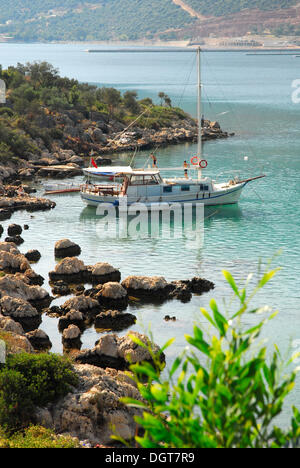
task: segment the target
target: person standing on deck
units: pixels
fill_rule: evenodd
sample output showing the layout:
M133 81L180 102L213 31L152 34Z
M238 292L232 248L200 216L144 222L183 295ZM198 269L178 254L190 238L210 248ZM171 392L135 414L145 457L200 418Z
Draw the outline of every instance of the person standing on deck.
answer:
M154 154L150 154L151 159L152 157L153 164L152 162L152 167L155 168L157 167L157 159L155 155Z

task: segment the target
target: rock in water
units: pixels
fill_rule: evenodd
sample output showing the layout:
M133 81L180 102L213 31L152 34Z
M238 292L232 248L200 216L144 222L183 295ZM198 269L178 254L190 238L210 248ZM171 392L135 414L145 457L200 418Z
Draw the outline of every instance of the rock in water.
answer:
M133 275L126 278L121 284L126 289L129 296L137 297L142 299L146 301L151 299L151 302L157 302L167 300L170 291L169 284L165 278L157 276L150 277L142 276L135 276Z
M124 313L119 311L113 311L109 310L101 313L95 317L95 328L97 329L117 331L121 331L128 328L136 323L136 316L128 313Z
M22 230L23 231L21 226L16 224L11 224L8 228L7 233L8 231L8 236L17 236L22 234Z
M74 325L69 325L63 332L62 343L63 341L63 346L67 349L80 349L82 344L80 339L81 333L80 329L75 325L73 324Z
M80 255L81 253L81 247L68 239L63 239L55 243L55 257L58 258L75 257Z
M115 282L109 282L101 286L98 292L95 297L99 302L102 307L106 309L110 309L125 310L128 305L128 296L126 291L119 283Z
M109 282L119 282L121 278L121 276L120 271L115 268L109 264L107 263L96 263L92 268L92 283L95 284L103 284Z
M84 283L90 275L88 269L80 259L74 258L66 257L58 263L53 271L49 272L49 276L51 281L55 282L60 280L64 281L68 283Z
M37 262L39 261L41 257L41 253L38 250L34 249L29 251L25 254L25 256L29 262Z

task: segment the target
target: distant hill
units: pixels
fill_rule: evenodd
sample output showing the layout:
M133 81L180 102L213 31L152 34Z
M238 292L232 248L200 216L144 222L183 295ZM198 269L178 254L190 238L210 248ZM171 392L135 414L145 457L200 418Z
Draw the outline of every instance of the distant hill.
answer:
M162 40L185 40L212 35L219 36L232 36L245 34L250 31L260 33L267 29L278 34L300 34L300 15L299 0L110 0L91 0L87 2L83 0L0 0L0 35L12 36L15 41L101 41L110 40L132 41L145 39Z
M298 0L208 0L185 0L185 3L193 8L193 9L206 16L225 16L229 14L236 13L246 9L258 9L264 11L269 10L269 11L288 8L298 3Z
M88 2L81 2L77 0L14 0L6 1L0 0L0 33L11 34L16 40L35 41L54 41L77 40L83 41L96 40L134 40L146 37L151 38L154 34L184 27L195 21L191 16L171 0L92 0Z

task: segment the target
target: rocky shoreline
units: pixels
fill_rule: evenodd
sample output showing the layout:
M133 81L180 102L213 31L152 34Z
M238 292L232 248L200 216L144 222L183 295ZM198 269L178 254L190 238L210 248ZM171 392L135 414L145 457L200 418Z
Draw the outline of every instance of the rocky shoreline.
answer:
M0 166L0 184L17 183L25 183L47 177L62 179L82 175L82 169L88 162L92 153L98 165L108 165L112 164L111 156L117 153L156 149L165 146L197 141L197 122L190 117L175 120L167 127L153 129L134 127L128 130L124 124L109 118L106 114L95 112L91 113L90 119L74 121L74 117L70 110L71 117L67 114L59 115L59 123L64 132L61 140L53 140L51 152L47 149L40 139L31 141L40 149L37 153L27 153L22 159L7 162L5 166ZM232 137L233 133L229 134L221 129L219 123L206 120L203 123L202 135L203 141ZM45 126L58 125L57 121L50 114L43 123Z
M79 385L57 403L49 405L45 408L37 408L33 419L36 423L55 430L59 434L68 434L81 440L87 440L89 445L100 444L111 444L112 426L116 427L114 431L126 440L132 439L135 435L136 425L134 418L138 410L126 407L119 402L120 396L141 399L134 382L123 372L129 369L129 357L132 364L144 361L151 362L152 358L147 348L150 342L145 335L132 330L121 336L113 332L128 330L136 321L136 315L126 312L127 307L138 299L141 304L151 303L155 304L173 300L188 302L194 294L202 294L214 288L214 284L207 280L199 278L169 282L164 277L153 277L130 275L121 282L121 272L107 263L98 263L92 266L86 265L76 257L81 253L80 247L68 239L63 239L54 246L53 255L62 257L49 275L50 286L55 297L50 295L42 286L46 279L41 277L34 270L31 263L42 257L38 251L21 252L14 242L0 242L0 338L9 336L7 353L25 352L29 353L48 352L52 346L49 337L41 328L43 314L58 318L58 332L61 336L64 352L69 353L73 362L74 369L79 378ZM95 326L100 336L92 349L82 349L81 335L90 326ZM22 227L15 224L9 226L7 234L22 235ZM51 306L52 300L65 295L72 296L60 306ZM139 346L132 340L132 336L143 342L146 348ZM156 353L161 351L158 346L152 343L152 348ZM161 353L161 361L165 362L165 355ZM65 257L66 252L74 255ZM74 284L74 275L78 277Z

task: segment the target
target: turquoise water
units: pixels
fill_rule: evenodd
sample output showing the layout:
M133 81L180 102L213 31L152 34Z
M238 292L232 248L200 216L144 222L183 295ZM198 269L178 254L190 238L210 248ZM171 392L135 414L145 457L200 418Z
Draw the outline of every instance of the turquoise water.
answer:
M236 132L235 138L206 143L204 147L205 157L209 163L206 173L216 178L226 171L230 177L235 169L245 176L255 176L264 172L268 177L249 186L244 190L239 206L218 207L205 222L204 247L197 249L189 249L184 239L168 240L103 240L98 237L95 210L83 206L78 195L52 197L58 205L54 211L34 214L34 219L27 213L17 213L5 225L14 222L30 224L30 230L24 232L25 242L21 248L24 252L32 248L38 248L44 256L34 269L46 278L55 265L53 244L59 239L68 237L82 246L82 258L86 264L106 261L121 269L123 279L130 274L163 275L169 280L202 276L216 283L215 290L200 297L194 297L188 305L173 301L160 306L132 306L128 309L138 314L139 322L133 329L140 330L151 328L156 342L161 345L169 338L175 336L177 341L167 353L168 363L185 347L184 333L191 333L194 321L202 321L198 308L208 306L210 298L215 297L219 303L230 302L231 295L221 273L222 269L230 270L238 281L243 281L250 272L256 272L260 259L265 262L281 248L281 254L273 263L282 268L273 281L257 298L258 304L266 304L279 309L280 314L265 330L264 337L268 338L270 350L275 342L286 355L291 355L291 342L300 338L299 284L300 266L299 258L300 190L300 104L293 104L291 97L293 80L300 78L299 61L289 56L267 56L263 58L237 53L203 53L203 78L204 110L206 117L220 122L223 129ZM19 62L46 60L58 67L63 75L94 83L117 86L120 90L136 89L140 97L149 96L157 99L158 91L165 91L174 103L195 115L196 79L195 61L192 54L111 54L89 54L82 52L89 45L30 45L0 44L0 62L4 67ZM187 144L161 149L157 153L159 161L163 166L172 165L177 166L194 154L195 145ZM61 352L62 348L56 320L45 317L41 326L49 335L53 344L53 351ZM99 335L93 328L83 334L83 347L92 347ZM289 401L299 406L300 380ZM149 153L140 152L136 158L136 165L144 165ZM163 322L166 314L177 316L177 322ZM132 155L124 154L115 158L129 163ZM252 324L258 318L247 316L244 321ZM281 421L286 422L289 414L288 410ZM65 302L65 297L55 303Z

